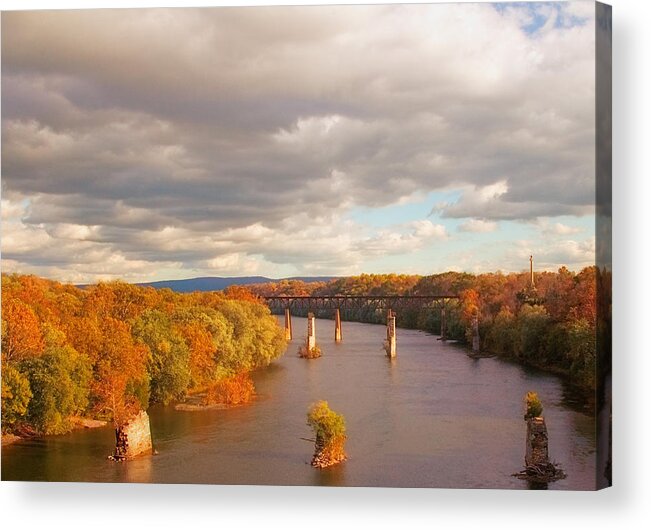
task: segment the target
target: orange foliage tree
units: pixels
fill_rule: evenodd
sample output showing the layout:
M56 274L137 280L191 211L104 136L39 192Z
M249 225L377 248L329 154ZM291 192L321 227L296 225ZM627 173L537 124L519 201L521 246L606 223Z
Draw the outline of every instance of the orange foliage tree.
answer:
M150 401L166 404L187 394L215 387L213 398L221 397L230 402L240 402L254 390L246 372L266 365L283 353L286 343L281 329L257 296L242 288L231 288L227 293L215 292L180 294L167 289L157 290L119 282L111 282L79 288L31 276L2 274L2 373L3 377L2 428L9 432L20 422L25 422L43 433L62 432L69 429L69 415L94 413L110 419L118 426L140 409L148 408ZM227 381L221 388L214 386Z
M144 345L135 343L132 337L129 326L124 322L108 317L102 321L100 328L102 336L94 372L94 379L92 387L95 410L100 413L106 415L117 425L121 425L131 415L141 409L147 408L148 402L148 378L146 370L148 351Z
M40 324L32 308L20 299L4 299L2 307L2 357L8 361L19 361L23 359L40 355L44 349L44 342Z

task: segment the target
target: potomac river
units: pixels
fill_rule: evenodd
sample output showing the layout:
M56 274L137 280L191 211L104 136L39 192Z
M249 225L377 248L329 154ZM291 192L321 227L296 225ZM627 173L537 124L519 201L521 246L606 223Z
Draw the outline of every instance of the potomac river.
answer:
M112 427L76 431L70 434L22 441L2 448L2 480L354 486L486 488L528 488L528 483L510 475L524 468L525 430L522 399L527 390L536 390L542 402L549 432L551 460L561 465L568 478L549 484L549 489L593 489L596 457L594 418L585 412L559 378L493 358L473 359L459 346L420 331L397 329L397 358L390 361L381 346L386 334L384 326L343 322L343 342L335 344L333 321L316 320L317 341L324 355L316 360L299 359L296 352L306 333L306 319L293 318L294 338L284 356L269 367L253 374L259 397L249 405L220 410L178 411L171 406L149 409L154 445L158 453L121 464L107 460L115 441ZM322 399L346 417L348 461L327 470L316 470L309 465L313 450L312 433L305 420L309 404Z

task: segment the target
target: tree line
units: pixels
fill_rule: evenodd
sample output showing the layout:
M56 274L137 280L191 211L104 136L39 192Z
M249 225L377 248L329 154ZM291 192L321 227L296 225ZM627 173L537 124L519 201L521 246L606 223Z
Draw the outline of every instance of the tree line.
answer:
M471 324L474 317L478 317L482 351L567 376L571 383L587 392L595 389L598 363L609 362L609 350L596 351L598 341L607 348L610 343L610 304L611 274L593 266L575 273L562 266L557 272L535 272L535 291L531 287L528 273L494 273L476 274L449 272L427 276L388 274L365 274L316 283L307 283L297 280L247 286L251 292L260 296L287 295L425 295L446 294L460 297L446 304L447 333L449 338L471 342ZM424 330L436 334L441 333L441 317L440 306L401 311L397 316L397 326ZM383 311L373 309L345 314L345 319L384 324L386 316ZM333 316L325 313L317 315L328 319Z
M249 292L240 288L232 288L222 292L182 294L119 282L102 283L81 288L31 276L2 274L2 433L31 431L42 434L62 433L70 430L73 416L91 416L109 420L119 425L136 412L156 403L168 404L192 393L202 392L215 399L231 398L237 400L251 393L252 383L247 374L253 370L266 366L284 352L286 345L283 332L265 305Z

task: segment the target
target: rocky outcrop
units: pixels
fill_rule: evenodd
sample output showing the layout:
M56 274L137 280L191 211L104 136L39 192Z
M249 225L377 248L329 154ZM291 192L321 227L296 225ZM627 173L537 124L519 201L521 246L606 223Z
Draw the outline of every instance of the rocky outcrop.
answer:
M315 446L315 452L313 456L311 464L312 466L320 469L334 465L346 460L346 455L344 450L345 436L340 436L333 439L327 444L318 437Z

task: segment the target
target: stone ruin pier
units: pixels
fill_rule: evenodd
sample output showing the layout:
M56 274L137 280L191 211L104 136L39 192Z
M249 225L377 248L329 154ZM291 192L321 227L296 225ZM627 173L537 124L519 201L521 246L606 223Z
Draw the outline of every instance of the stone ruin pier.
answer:
M149 417L146 411L141 411L115 430L116 436L116 444L115 453L108 458L117 461L125 461L144 454L152 454L152 442Z
M550 461L549 456L549 441L547 428L543 417L533 417L526 420L527 424L525 458L525 469L522 471L513 475L519 478L527 480L533 484L543 484L565 478L566 476L560 467Z
M525 457L525 463L527 467L535 467L543 469L549 465L548 442L548 434L544 418L540 417L535 417L527 420L526 450Z
M388 357L392 359L396 357L396 317L394 312L390 309L388 314L387 321L387 337L385 345L386 352Z
M307 317L307 321L308 327L307 331L306 346L307 350L309 351L313 350L316 346L315 318L315 316L313 313L309 313Z

